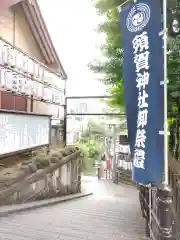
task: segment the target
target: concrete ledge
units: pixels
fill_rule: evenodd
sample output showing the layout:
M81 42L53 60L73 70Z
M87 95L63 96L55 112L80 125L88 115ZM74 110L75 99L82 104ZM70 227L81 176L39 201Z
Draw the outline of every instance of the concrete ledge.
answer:
M93 193L92 192L88 192L86 193L82 193L67 195L69 196L60 197L49 199L42 200L38 201L30 202L22 204L7 205L5 206L0 207L0 217L6 216L10 214L17 213L21 212L35 209L43 207L45 207L60 203L64 202L81 198L86 197L93 195Z

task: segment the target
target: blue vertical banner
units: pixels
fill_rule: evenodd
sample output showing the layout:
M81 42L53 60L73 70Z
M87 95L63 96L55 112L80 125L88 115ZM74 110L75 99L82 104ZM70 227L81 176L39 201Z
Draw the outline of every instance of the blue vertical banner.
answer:
M159 131L163 131L164 117L164 103L163 86L161 83L163 80L163 41L160 35L162 28L160 0L140 0L121 10L120 15L120 20L124 54L123 71L123 76L126 108L128 131L128 136L133 158L133 167L132 176L133 180L140 184L160 183L162 180L164 157L164 136L159 134Z

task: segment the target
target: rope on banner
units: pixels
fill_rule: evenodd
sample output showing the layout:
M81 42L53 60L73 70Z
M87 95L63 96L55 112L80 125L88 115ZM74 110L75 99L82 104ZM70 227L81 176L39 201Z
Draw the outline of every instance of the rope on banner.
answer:
M125 4L129 2L133 2L136 3L138 1L136 0L127 0L125 1L119 6L120 8L125 5Z
M126 0L126 1L122 3L119 7L121 7L125 5L127 3L133 1L131 0Z
M129 2L132 2L133 0L127 0L125 1L121 4L120 4L118 8L119 8L119 12L120 12L122 7ZM136 4L136 0L134 0L134 4L135 2Z

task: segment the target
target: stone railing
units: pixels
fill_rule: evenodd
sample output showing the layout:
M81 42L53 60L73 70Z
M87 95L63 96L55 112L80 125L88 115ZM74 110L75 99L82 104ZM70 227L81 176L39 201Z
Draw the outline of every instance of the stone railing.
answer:
M36 200L38 200L75 193L81 192L81 183L80 162L79 158L80 154L79 150L75 152L58 160L58 159L54 157L54 162L51 154L51 164L43 169L40 169L29 175L18 180L13 182L12 179L10 184L5 186L1 187L0 194L0 205L3 205L15 203L21 203Z

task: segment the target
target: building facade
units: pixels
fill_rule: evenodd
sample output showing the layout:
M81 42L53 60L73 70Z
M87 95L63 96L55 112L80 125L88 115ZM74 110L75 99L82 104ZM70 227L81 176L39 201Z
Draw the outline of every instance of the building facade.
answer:
M68 116L67 121L67 144L72 145L70 144L75 144L81 137L84 129L87 127L88 121L88 117L85 117L82 115L87 113L88 109L88 104L85 102L74 101L73 104L69 104L68 108L69 106L68 112L75 114L75 113L79 114L83 114L81 115L78 115Z
M65 72L54 47L50 37L39 7L37 1L24 0L0 12L0 71L1 75L0 90L0 108L5 109L19 111L26 111L45 114L51 114L55 118L63 118L64 112L64 88L67 77Z

